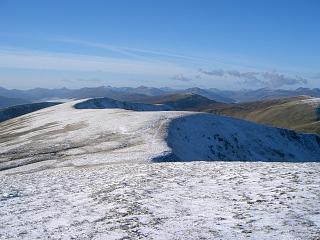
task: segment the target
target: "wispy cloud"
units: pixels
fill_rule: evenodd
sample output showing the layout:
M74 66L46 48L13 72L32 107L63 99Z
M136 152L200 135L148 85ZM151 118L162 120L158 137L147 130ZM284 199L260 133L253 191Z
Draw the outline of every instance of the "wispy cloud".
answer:
M182 74L176 74L178 75L174 75L172 78L172 80L175 80L185 82L191 82L193 79L189 77L187 77Z
M287 85L306 84L308 83L308 80L299 76L288 76L274 72L263 72L265 73L261 73L261 75L264 80L261 80L261 84L267 85L268 86L269 85L273 87L281 87Z
M153 79L153 77L158 77L166 81L171 80L187 84L212 84L219 86L230 85L240 83L251 87L258 86L265 86L274 88L299 84L307 84L309 79L296 75L291 75L280 73L273 71L264 71L260 69L253 68L253 71L247 71L242 69L250 69L252 68L235 67L233 68L242 70L224 70L230 66L217 64L221 69L206 70L202 69L197 70L198 66L208 66L208 64L198 64L204 59L167 52L145 50L143 49L124 47L82 41L68 40L61 40L61 41L94 47L116 52L123 54L110 54L110 52L104 52L106 56L87 55L79 54L50 52L21 49L0 46L0 68L43 70L50 70L78 72L74 79L79 76L83 76L82 72L88 72L88 78L85 77L77 80L77 82L88 83L95 83L104 82L103 80L91 78L97 76L104 78L108 76L116 77L121 80L124 75L127 79L131 75L135 75L144 79ZM191 64L180 64L184 60L195 61ZM223 83L221 79L229 80ZM114 80L107 79L110 81L118 81Z
M174 52L159 50L155 50L139 48L123 46L116 45L108 43L95 42L77 39L72 39L65 37L56 37L56 38L47 39L56 42L65 43L69 43L84 47L88 47L93 48L102 49L121 54L125 56L130 57L137 59L165 59L168 61L177 61L182 62L184 61L189 63L201 65L214 64L225 67L232 67L239 68L247 67L259 69L264 69L260 66L255 66L255 64L243 63L243 62L231 60L220 54L213 54L209 57L200 56L196 56L191 54L183 54Z
M172 58L182 59L196 61L207 61L207 60L203 58L174 53L170 52L162 51L151 50L145 49L120 46L104 43L99 43L87 41L79 40L64 38L54 38L53 41L76 44L89 47L103 49L123 54L132 57L139 58L143 58L153 56L160 56Z
M80 82L87 83L104 83L105 81L105 80L97 78L77 78L73 79L62 79L63 82L72 83Z
M45 52L27 50L0 48L0 67L5 68L37 69L56 70L87 71L96 71L114 73L137 74L142 74L164 76L171 76L180 72L184 72L186 69L173 63L161 62L158 61L154 62L150 60L135 60L124 58L118 58L94 56L76 54Z
M237 78L241 84L250 85L270 87L274 88L286 86L290 85L303 84L307 84L308 80L300 76L288 76L284 74L273 71L271 72L242 72L235 70L224 70L220 69L216 70L206 71L202 69L199 69L199 72L205 75L217 77Z
M199 69L199 72L206 75L213 76L221 77L224 76L225 73L224 70L222 70L220 69L207 71L202 69Z

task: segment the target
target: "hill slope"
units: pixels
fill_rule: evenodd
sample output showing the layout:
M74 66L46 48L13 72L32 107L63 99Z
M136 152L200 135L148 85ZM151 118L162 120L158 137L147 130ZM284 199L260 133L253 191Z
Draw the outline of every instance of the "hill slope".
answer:
M211 91L216 93L222 96L227 97L234 99L238 102L246 102L253 101L266 100L283 98L294 97L303 95L307 95L313 97L320 97L320 89L318 88L311 89L307 88L298 88L294 90L275 89L265 88L260 88L262 89L250 90L227 91L223 91L216 89L210 89Z
M155 105L151 104L135 103L128 102L124 102L108 98L98 98L94 99L84 100L80 102L75 104L74 107L76 109L115 109L115 108L127 110L140 111L168 111L173 109L169 106L160 104Z
M0 96L0 109L9 107L17 105L30 103L30 101L18 98L13 98Z
M157 104L164 104L170 106L175 110L182 111L191 111L206 112L229 116L252 121L258 123L276 127L281 127L308 133L315 133L320 134L320 99L304 96L276 99L242 103L232 104L220 103L196 94L170 94L158 96L141 98L132 100L137 102Z
M277 161L318 161L320 157L320 138L316 135L299 134L292 131L268 127L232 118L203 113L170 111L148 111L141 105L131 105L130 111L117 108L113 109L97 109L96 104L87 104L93 101L100 101L107 107L113 100L99 99L94 100L83 100L61 104L50 108L44 109L4 122L0 124L0 169L18 168L22 170L27 168L92 165L126 162L216 160Z
M176 91L176 93L192 94L196 94L215 101L220 102L229 103L233 103L236 101L232 98L213 91L211 91L207 89L203 89L195 87L196 88L191 88L179 91Z
M186 111L196 111L199 109L205 108L212 104L217 104L218 102L211 100L200 95L194 94L188 93L190 94L180 94L174 93L176 94L169 94L157 96L140 98L135 99L132 101L136 102L152 104L163 104L171 107L175 110Z
M39 102L41 103L24 104L10 107L2 109L0 109L0 122L1 122L20 116L26 114L45 108L49 107L54 106L61 103L49 102Z
M313 98L305 96L280 99L268 100L253 102L236 104L232 105L224 104L209 107L201 110L205 111L235 117L248 120L267 125L292 129L303 132L320 134L320 98Z

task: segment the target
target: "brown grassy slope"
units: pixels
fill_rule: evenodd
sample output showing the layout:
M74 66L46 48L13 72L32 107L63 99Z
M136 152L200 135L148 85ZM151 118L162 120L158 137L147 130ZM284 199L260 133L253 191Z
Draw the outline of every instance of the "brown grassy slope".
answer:
M251 102L235 104L221 103L211 100L196 94L166 94L168 95L163 95L151 97L150 96L138 99L134 99L134 102L139 102L153 104L165 104L171 106L174 110L207 112L234 117L251 121L258 123L276 127L286 128L308 133L315 133L320 134L320 109L310 104L300 102L311 98L307 96L301 96Z
M261 101L237 104L224 104L206 107L198 110L202 111L235 117L271 126L286 128L308 133L315 133L320 134L319 108L307 103L302 103L301 100L309 99L309 97L303 96L293 97L280 99L266 100Z

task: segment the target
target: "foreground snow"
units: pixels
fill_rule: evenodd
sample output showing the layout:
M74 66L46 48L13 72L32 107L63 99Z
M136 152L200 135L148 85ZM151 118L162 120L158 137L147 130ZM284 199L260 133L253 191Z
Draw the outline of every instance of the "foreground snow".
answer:
M265 163L215 162L194 162L190 163L128 164L116 164L104 166L53 169L37 172L26 172L22 174L6 175L1 171L0 184L0 239L151 239L318 239L320 235L320 197L319 193L320 179L320 165L316 163Z

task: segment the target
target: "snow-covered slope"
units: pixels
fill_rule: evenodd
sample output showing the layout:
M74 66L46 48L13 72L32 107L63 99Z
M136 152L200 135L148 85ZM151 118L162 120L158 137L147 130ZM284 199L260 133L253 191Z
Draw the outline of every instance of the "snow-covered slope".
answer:
M0 124L0 170L21 167L17 171L32 168L41 168L68 166L79 166L126 162L175 161L204 160L231 160L270 161L320 161L320 139L318 135L304 134L299 134L292 131L267 127L231 118L202 113L163 111L145 111L149 110L164 109L164 106L151 106L123 103L106 99L97 99L93 100L82 100L66 103L19 117ZM129 111L120 108L125 108L139 111ZM110 109L101 109L105 107Z
M268 127L241 120L209 114L194 114L171 120L167 141L173 152L177 156L182 160L192 160L196 159L207 160L230 160L261 161L301 161L320 160L320 137L316 135L301 134L290 130Z

